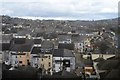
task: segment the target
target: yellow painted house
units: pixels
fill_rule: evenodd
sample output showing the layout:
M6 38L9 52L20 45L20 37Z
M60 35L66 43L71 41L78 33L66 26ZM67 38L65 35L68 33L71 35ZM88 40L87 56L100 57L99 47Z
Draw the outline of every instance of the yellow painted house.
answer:
M53 51L53 47L54 48L53 43L54 42L50 41L45 40L47 41L42 41L41 46L34 46L31 50L31 58L30 62L31 60L31 65L32 67L41 68L43 69L43 73L45 74L49 74L52 75L53 60L52 56L53 58L53 53L52 55Z
M52 66L53 62L52 64L53 60L52 61L53 54L53 50L54 46L52 41L46 41L46 40L42 42L41 46L41 50L40 57L41 55L40 59L41 67L45 70L45 74L51 74L52 76L52 70L53 64Z
M44 56L39 59L40 63L41 63L41 67L47 72L44 73L49 74L53 73L52 72L52 67L53 67L52 63L53 65L52 60L53 62L52 58L52 54L44 54Z

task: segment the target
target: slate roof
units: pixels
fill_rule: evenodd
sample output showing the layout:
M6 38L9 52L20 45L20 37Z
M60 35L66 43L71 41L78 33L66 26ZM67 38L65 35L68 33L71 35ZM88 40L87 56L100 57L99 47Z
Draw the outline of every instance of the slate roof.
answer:
M0 38L2 41L3 42L9 42L9 44L12 38L12 36L10 35L0 35L1 36L3 37L0 37Z
M52 41L48 41L44 40L46 41L42 41L41 46L42 49L53 48L53 42Z
M28 30L23 30L18 32L17 35L20 36L26 36L26 34L31 34L31 30L30 30L26 29Z
M41 44L42 40L40 39L34 39L34 44Z
M43 33L45 31L41 28L37 28L33 30L35 31L33 32L38 33Z
M53 52L53 50L54 46L52 41L48 41L44 40L46 41L42 41L41 46L41 53L52 54Z
M25 52L30 52L31 48L33 44L33 40L25 40L27 41L23 44L12 44L10 47L10 51L14 51Z
M80 36L72 36L71 38L73 42L79 42L84 41L85 37L86 36L80 35L82 36L78 35Z
M74 56L71 50L63 49L55 49L54 52L53 56L56 57L74 57Z
M42 37L44 34L44 32L34 32L30 35L33 37Z
M58 48L63 49L75 50L74 49L74 44L73 43L69 44L65 44L67 43L63 44L59 44L58 47Z
M10 46L10 43L0 43L0 50L4 51L9 50Z
M52 39L57 38L57 34L55 33L47 33L45 34L44 35L44 39Z
M59 35L58 37L59 41L66 41L67 39L71 39L71 36L69 35Z
M13 51L24 52L30 52L31 46L29 45L15 45L15 47L14 45L12 49L9 50Z
M32 54L37 54L41 52L41 47L33 47L31 53Z
M0 35L0 48L2 51L9 50L12 39L12 36L10 35Z
M112 69L107 75L105 78L105 80L107 79L107 80L112 78L113 79L120 79L119 70L120 69Z
M71 50L64 49L64 53L63 56L66 57L74 57L74 56Z
M45 33L36 33L36 37L42 37L44 34Z
M60 57L61 56L62 58L64 51L64 49L54 49L54 53L53 56L56 57Z
M26 42L26 38L13 38L13 40L12 41L16 44L24 44Z
M103 61L99 63L98 63L97 67L98 65L98 69L103 70L108 70L115 69L119 64L119 60L105 60L107 61Z
M114 36L111 32L105 32L101 35L105 38L110 38Z

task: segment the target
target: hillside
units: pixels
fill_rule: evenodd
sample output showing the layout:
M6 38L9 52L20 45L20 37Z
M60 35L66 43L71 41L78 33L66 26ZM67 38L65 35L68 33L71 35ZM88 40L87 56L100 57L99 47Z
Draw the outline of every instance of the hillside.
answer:
M107 29L105 30L109 30L113 31L117 30L118 20L117 18L113 19L100 20L92 21L76 20L75 21L65 20L66 21L62 20L61 21L59 20L37 20L27 19L17 18L13 17L15 18L9 16L0 16L1 17L2 17L2 23L6 23L7 25L5 26L10 27L12 27L14 25L21 25L26 26L30 25L32 29L33 28L38 27L40 28L45 27L50 29L51 27L53 31L53 27L55 30L59 30L57 29L64 31L70 31L71 29L76 31L80 33L84 32L88 32L89 34L89 32L98 31L102 29L103 28ZM4 27L3 25L2 27Z

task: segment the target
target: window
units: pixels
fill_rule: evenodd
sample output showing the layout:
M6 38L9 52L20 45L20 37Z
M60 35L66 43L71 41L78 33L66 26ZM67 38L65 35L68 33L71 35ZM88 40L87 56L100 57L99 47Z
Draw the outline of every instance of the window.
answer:
M68 67L70 67L70 60L63 60L63 66Z
M49 58L50 60L50 55Z
M17 56L16 57L17 59Z
M55 68L55 64L54 63L53 68Z
M29 63L29 60L27 60L27 63Z
M62 60L55 60L56 65L57 64L61 64L62 62Z
M49 70L48 73L49 74L51 74Z
M30 61L28 60L27 59L27 64L30 65Z
M27 53L27 56L29 56L29 53Z
M66 62L66 64L69 64L69 62Z
M21 56L20 57L21 59Z
M50 61L49 63L49 68L50 66Z
M43 62L43 57L42 60Z
M59 70L61 70L61 67L59 67Z
M15 64L17 64L17 61L15 61Z
M22 61L19 61L19 63L22 63Z

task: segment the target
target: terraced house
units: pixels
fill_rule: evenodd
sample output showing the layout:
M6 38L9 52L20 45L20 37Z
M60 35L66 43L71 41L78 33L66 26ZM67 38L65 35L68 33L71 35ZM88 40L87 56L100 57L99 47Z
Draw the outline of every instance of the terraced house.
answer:
M46 41L46 40L42 42L41 47L41 54L39 54L43 57L40 58L42 68L43 68L45 73L47 74L51 74L52 76L52 68L53 64L52 66L53 62L52 64L53 59L52 61L53 54L54 46L52 41Z
M16 39L18 40L15 39L13 42L13 43L10 48L9 57L9 63L13 66L23 66L30 65L30 52L32 45L32 40L28 40L24 39L20 38L22 39ZM15 43L15 40L17 42L17 40L20 42L18 43Z
M62 71L64 69L69 72L74 70L75 68L75 57L73 52L71 51L73 50L63 49L56 49L54 50L53 59L53 71L56 72Z
M53 59L52 61L53 53L53 49L54 51L53 47L54 49L53 42L52 41L48 41L46 40L41 42L41 46L34 45L31 50L31 56L30 60L31 62L31 66L38 68L42 68L43 72L43 74L48 74L52 75L52 68L53 64L52 66L53 62L52 64Z

